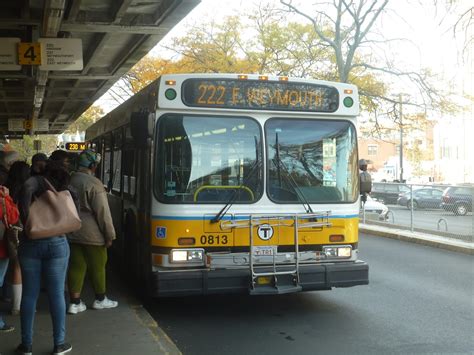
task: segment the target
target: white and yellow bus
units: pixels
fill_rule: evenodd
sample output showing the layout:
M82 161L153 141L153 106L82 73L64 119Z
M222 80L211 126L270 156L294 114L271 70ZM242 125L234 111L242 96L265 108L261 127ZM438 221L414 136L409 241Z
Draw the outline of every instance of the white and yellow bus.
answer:
M368 284L368 264L358 259L359 183L356 123L359 107L357 87L349 84L283 77L228 74L181 74L162 76L88 129L85 139L101 153L103 158L98 176L107 188L118 237L114 247L126 272L137 282L144 293L154 296L167 296L224 293L276 294Z

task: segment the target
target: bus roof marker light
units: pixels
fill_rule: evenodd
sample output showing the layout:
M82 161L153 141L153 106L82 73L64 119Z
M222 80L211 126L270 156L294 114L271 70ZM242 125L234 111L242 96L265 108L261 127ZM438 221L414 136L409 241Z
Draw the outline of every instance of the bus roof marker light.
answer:
M262 75L258 77L260 79L258 80L263 80L264 81L268 80L268 76L264 75Z
M352 107L354 103L354 100L350 97L345 97L343 101L344 106L348 108Z
M175 90L170 88L165 91L165 97L169 100L174 100L176 98L177 94Z
M280 78L279 76L279 81L287 81L290 79L286 76L281 76Z
M344 92L344 94L353 94L353 90L351 89L345 89Z
M247 80L248 78L248 76L246 75L238 75L238 79L243 80Z
M176 85L176 81L174 80L166 80L165 83L167 85L172 86Z

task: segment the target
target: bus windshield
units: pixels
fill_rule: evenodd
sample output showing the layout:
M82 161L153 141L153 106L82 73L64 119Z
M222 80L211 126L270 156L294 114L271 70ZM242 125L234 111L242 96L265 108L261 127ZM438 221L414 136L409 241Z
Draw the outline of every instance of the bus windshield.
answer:
M354 127L349 121L329 120L317 120L278 118L274 118L267 121L265 128L268 156L267 168L268 172L268 194L270 199L277 203L299 203L304 199L310 203L350 203L357 200L358 178L356 133Z
M261 133L258 123L251 118L243 117L202 116L167 114L160 118L157 131L155 165L155 193L159 201L167 203L226 203L231 199L236 203L249 203L257 201L261 197L263 190L262 177L263 173Z

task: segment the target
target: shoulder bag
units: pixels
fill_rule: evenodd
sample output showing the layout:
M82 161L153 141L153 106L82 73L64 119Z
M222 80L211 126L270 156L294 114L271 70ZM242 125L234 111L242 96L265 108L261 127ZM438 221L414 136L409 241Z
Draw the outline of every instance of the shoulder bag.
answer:
M28 217L24 229L26 234L29 239L41 239L50 237L63 235L81 229L81 221L70 192L66 190L58 192L45 177L45 180L48 189L33 201L30 206Z

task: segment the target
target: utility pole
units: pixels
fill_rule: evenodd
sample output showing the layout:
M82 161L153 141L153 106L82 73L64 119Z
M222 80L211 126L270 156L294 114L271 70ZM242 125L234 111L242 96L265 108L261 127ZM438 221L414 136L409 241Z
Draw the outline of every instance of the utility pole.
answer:
M402 94L399 94L399 108L400 132L400 183L403 183L403 120L402 101Z

